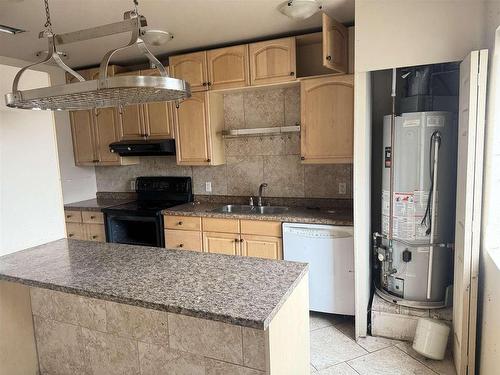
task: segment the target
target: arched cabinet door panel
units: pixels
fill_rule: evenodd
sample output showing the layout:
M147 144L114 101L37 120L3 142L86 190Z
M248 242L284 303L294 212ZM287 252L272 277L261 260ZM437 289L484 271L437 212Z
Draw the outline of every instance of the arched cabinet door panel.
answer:
M278 39L249 44L251 85L256 85L292 81L296 79L296 49L294 37Z
M208 90L207 61L207 52L204 51L180 55L169 57L169 66L171 77L182 79L188 82L190 85L192 92L203 91Z
M301 81L301 158L303 163L320 164L352 163L353 151L354 98L354 83L353 74L320 78L308 79Z
M210 89L223 89L249 86L248 45L238 45L235 46L211 50L207 51L208 83Z

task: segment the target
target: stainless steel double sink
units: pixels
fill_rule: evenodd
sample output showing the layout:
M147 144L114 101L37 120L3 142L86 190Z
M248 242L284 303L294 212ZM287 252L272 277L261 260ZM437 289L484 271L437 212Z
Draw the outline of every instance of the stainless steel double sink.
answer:
M225 205L211 211L214 212L226 213L245 214L255 214L259 215L268 214L280 214L284 213L288 211L289 207L281 206L262 206L240 205Z

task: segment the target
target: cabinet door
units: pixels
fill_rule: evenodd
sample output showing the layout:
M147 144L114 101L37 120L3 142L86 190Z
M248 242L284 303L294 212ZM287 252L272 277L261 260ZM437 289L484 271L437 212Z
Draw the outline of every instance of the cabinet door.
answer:
M282 251L281 238L265 236L251 235L242 235L241 238L242 241L241 244L242 255L245 256L256 257L269 259L282 260Z
M67 234L67 238L72 239L82 240L86 240L88 238L86 238L83 224L79 223L67 222L66 225Z
M347 73L348 69L348 29L340 23L323 13L322 19L323 47L323 65L328 68L339 73Z
M171 249L177 249L195 251L199 252L203 251L202 242L202 236L201 232L197 231L177 230L165 230L165 238L166 248Z
M192 92L208 90L208 85L206 57L206 52L204 51L175 56L169 57L169 66L170 72L173 77L185 80L190 84L191 90Z
M240 45L217 49L207 51L208 84L210 89L218 89L244 87L249 85L248 49L248 45Z
M229 255L240 255L240 236L237 234L227 233L203 232L203 248L205 252L214 253L224 254Z
M323 78L307 79L301 82L301 158L304 163L332 164L339 163L351 163L353 154L354 83L353 75L343 75Z
M120 140L127 140L142 139L145 135L142 107L141 105L128 105L130 106L125 106L121 109L121 113L119 115L119 134ZM133 72L129 72L117 74L117 76L122 76L139 75L139 71L135 71Z
M156 103L150 103L142 105L143 111L144 131L148 139L170 139L174 138L172 105L168 102L158 102ZM140 75L151 76L160 76L158 69L142 70Z
M105 229L103 224L84 224L84 226L85 236L88 241L101 242L106 242Z
M207 93L193 93L191 97L183 101L175 111L175 125L177 156L177 163L181 165L206 165L210 164L210 149L209 140L210 134L209 130L208 103Z
M251 85L257 85L295 80L296 76L296 62L295 39L294 37L285 38L249 44L250 65Z
M95 151L99 165L120 165L120 159L119 155L110 152L109 148L109 144L118 141L119 137L118 132L119 122L117 109L113 108L98 108L93 111L95 146ZM98 69L91 69L89 75L91 80L99 79L99 73ZM108 74L113 75L113 69Z
M87 110L82 110L78 111L70 111L70 117L72 136L75 165L86 165L93 164L98 158L95 151L96 148L95 143L93 116L91 111Z

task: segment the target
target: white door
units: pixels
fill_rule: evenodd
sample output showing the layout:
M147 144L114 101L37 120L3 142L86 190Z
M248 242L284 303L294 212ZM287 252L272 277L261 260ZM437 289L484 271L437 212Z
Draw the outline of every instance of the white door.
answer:
M472 51L460 65L460 89L457 176L456 229L455 240L453 315L453 354L457 375L474 374L476 341L477 299L479 262L481 211L485 112L488 50Z

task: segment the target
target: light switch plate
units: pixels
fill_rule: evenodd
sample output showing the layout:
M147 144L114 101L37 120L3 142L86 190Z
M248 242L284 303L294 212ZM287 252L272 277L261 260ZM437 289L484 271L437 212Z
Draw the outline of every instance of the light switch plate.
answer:
M346 183L339 183L338 186L338 193L341 194L346 194Z
M212 192L212 186L211 182L206 182L205 185L205 189L207 193Z

